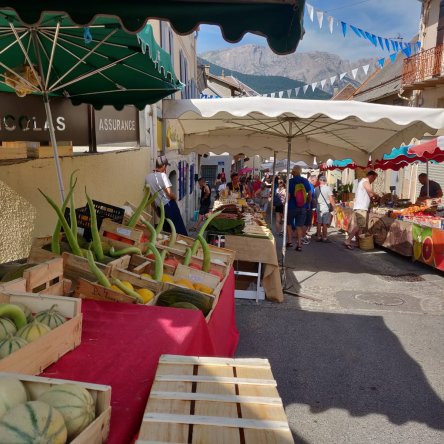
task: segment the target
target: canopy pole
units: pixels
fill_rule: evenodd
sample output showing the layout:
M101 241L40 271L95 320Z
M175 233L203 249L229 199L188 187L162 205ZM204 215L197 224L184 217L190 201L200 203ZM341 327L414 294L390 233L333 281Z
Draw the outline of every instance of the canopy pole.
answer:
M427 179L426 188L427 198L431 197L429 195L429 163L427 159L426 164L426 169Z
M276 159L277 153L278 152L274 151L274 156L272 174L272 178L271 197L271 203L270 208L271 206L270 219L270 226L272 230L273 222L273 207L274 203L275 187L276 164Z
M282 256L282 279L283 287L286 288L286 254L287 232L288 206L289 192L290 167L290 163L292 144L292 136L291 138L292 130L292 122L290 119L289 124L289 135L287 138L287 170L286 193L286 198L284 210L283 233Z
M43 92L43 99L48 125L51 144L53 148L54 159L59 187L59 191L61 196L61 201L63 204L65 196L64 188L61 170L60 161L58 154L58 150L50 105L48 92L45 88L42 92ZM31 35L35 53L37 57L40 74L42 78L42 85L47 83L45 78L43 65L41 58L41 54L39 50L39 45L37 41L36 30L31 31ZM50 71L51 67L48 65L48 74Z

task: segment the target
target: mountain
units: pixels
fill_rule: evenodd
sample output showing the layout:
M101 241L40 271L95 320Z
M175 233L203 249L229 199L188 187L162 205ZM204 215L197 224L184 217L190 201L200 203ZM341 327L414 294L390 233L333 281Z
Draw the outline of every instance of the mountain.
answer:
M296 98L294 89L305 85L302 82L282 76L270 76L246 74L228 69L226 67L222 67L202 58L198 57L196 62L201 65L210 65L210 73L217 76L221 76L223 74L233 76L253 89L260 94L270 93L282 91L285 91L284 97L287 98L287 90L292 89L292 98ZM310 87L304 96L304 99L328 100L332 95L317 88L314 93Z
M353 62L346 60L335 54L320 51L310 52L298 52L285 56L275 55L268 47L251 44L241 46L214 51L203 52L200 57L212 63L244 74L268 76L280 76L299 81L306 85L326 79L328 84L330 84L329 78L343 73L351 73L352 69L357 68L370 64L370 72L375 65L375 59L363 59ZM366 76L362 69L358 69L356 80L346 75L339 87L344 86L347 81L358 86Z

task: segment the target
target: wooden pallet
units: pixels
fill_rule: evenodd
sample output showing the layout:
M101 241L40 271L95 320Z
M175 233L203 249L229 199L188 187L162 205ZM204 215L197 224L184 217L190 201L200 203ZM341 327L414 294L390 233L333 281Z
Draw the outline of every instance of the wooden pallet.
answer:
M65 354L79 345L81 341L82 320L81 307L81 301L78 299L65 297L53 296L13 292L15 293L0 292L0 303L22 303L29 307L33 313L48 309L56 303L59 312L69 319L63 324L47 333L36 340L28 344L21 349L4 358L0 359L0 371L16 372L34 375L38 374Z
M71 290L71 281L64 278L63 259L62 257L55 258L27 269L24 271L23 276L26 282L26 292L33 293L37 293L49 295L53 295L68 296Z
M161 355L155 378L145 411L138 439L135 444L162 443L186 443L273 444L287 444L294 443L282 402L278 393L268 360L264 359L247 359L205 358L185 356Z
M54 152L52 146L27 146L27 157L32 158L50 158L54 157ZM58 157L69 156L73 156L73 147L71 141L61 141L57 143Z
M70 444L100 444L105 443L108 437L109 431L111 412L111 386L87 383L75 381L32 376L16 373L0 373L0 378L15 378L20 380L24 385L28 396L28 400L37 400L39 396L51 387L55 385L66 384L72 384L79 385L88 390L94 400L96 413L94 421L74 439L70 441Z

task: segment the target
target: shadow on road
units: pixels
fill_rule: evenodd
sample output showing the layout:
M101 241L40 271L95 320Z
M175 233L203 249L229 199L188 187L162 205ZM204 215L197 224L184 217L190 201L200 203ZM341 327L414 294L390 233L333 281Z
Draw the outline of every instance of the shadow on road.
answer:
M430 385L420 365L407 354L397 337L387 326L382 317L349 314L319 313L295 310L276 310L263 306L237 306L237 322L241 337L236 357L267 357L270 361L284 405L301 404L309 406L312 414L320 413L330 409L343 409L349 412L350 416L357 417L373 414L385 415L392 423L399 425L411 421L427 424L430 428L444 430L444 404ZM298 435L297 424L293 431L297 442L305 442Z

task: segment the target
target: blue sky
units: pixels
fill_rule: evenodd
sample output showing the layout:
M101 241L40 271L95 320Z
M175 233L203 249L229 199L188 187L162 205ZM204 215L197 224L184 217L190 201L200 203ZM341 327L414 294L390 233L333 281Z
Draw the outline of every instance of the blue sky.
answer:
M322 10L336 19L358 27L375 35L389 38L401 35L407 43L418 32L421 4L419 0L311 0L307 1L316 9ZM296 52L323 51L339 54L343 59L354 61L364 57L387 57L388 52L374 47L369 41L357 37L350 28L345 39L342 35L340 28L335 28L333 35L328 31L327 15L325 15L322 29L319 28L315 12L313 24L305 13L304 24L306 32ZM266 46L266 39L248 33L240 43L231 44L224 41L217 26L202 25L200 29L197 43L198 47L198 53L251 43Z

